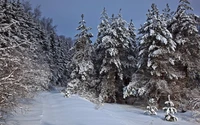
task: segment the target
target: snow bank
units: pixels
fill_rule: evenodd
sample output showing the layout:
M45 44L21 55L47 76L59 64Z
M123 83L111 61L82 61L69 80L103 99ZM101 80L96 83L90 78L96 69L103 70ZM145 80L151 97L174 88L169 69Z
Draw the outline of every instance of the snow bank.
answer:
M164 112L160 111L157 116L153 116L145 115L143 110L137 109L132 106L112 104L105 104L98 109L99 110L95 109L96 105L84 99L77 96L73 96L69 98L65 98L61 93L57 92L42 92L36 97L31 101L31 104L27 104L22 107L27 109L26 112L20 113L15 114L12 118L9 119L8 125L13 125L17 123L19 125L159 125L157 124L164 125L196 125L199 123L195 123L186 118L191 115L188 113L184 113L178 114L179 122L168 122L163 120L164 116Z

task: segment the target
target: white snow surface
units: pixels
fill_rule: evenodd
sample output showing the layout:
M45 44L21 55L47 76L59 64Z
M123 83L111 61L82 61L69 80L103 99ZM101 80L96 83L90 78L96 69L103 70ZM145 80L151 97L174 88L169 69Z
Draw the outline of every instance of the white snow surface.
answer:
M114 104L106 104L102 105L99 109L95 109L96 105L76 95L72 96L69 98L65 98L63 94L62 94L57 91L53 92L44 92L40 93L29 103L23 105L23 108L27 108L26 112L14 114L9 120L7 124L9 125L13 125L17 123L17 125L199 125L193 121L190 116L192 112L174 114L178 117L179 121L175 122L169 122L163 120L165 115L163 111L158 111L158 116L153 116L145 115L143 110L135 108L133 106Z

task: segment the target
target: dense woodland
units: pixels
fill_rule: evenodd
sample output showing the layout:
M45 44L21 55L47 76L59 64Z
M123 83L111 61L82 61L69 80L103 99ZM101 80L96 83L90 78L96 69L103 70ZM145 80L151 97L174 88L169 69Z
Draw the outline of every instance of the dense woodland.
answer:
M62 85L66 84L68 74L68 70L67 65L71 58L71 52L69 50L73 44L73 39L63 36L56 35L56 28L53 24L53 20L50 18L42 17L41 12L39 6L33 9L32 8L30 3L25 1L21 2L17 1L1 0L0 3L0 69L0 118L1 120L5 119L14 108L19 106L21 99L26 98L32 97L34 93L41 90L45 90L51 87L53 84L58 85Z
M111 102L109 103L145 104L151 98L155 98L158 105L162 106L166 100L168 95L171 95L171 99L175 101L175 105L183 110L193 108L199 108L200 104L200 33L200 18L192 13L192 8L188 0L180 0L176 10L171 11L168 3L162 11L158 10L156 5L152 4L146 15L146 21L138 30L138 35L134 25L133 19L128 22L124 20L121 11L116 15L109 16L105 8L103 9L98 27L98 32L96 41L91 41L93 34L90 32L91 28L87 27L83 13L77 29L80 32L75 36L75 40L64 36L59 36L56 32L56 26L53 25L53 19L41 16L40 6L32 8L30 2L15 0L0 0L0 82L0 119L5 119L18 105L25 98L30 98L38 91L51 89L54 86L61 86L65 87L66 96L73 94L78 94L87 98L96 103Z
M97 101L99 103L107 102L116 103L124 103L136 105L145 105L149 99L154 98L157 104L160 108L164 106L164 102L168 99L168 95L171 95L171 99L174 100L176 107L183 111L190 109L195 105L197 109L199 104L200 84L200 67L199 63L200 59L200 49L199 20L199 16L192 13L193 10L188 0L180 0L176 10L171 10L167 3L164 9L160 11L155 4L152 4L146 15L146 21L138 30L138 34L134 27L134 23L132 20L128 22L124 20L121 11L116 15L109 16L107 13L106 8L103 9L98 27L97 41L91 42L92 33L90 32L91 28L86 26L86 22L84 19L84 15L82 15L77 30L80 31L76 36L76 40L72 49L73 50L72 59L70 63L71 74L66 90L66 95L77 94L84 96L93 101Z

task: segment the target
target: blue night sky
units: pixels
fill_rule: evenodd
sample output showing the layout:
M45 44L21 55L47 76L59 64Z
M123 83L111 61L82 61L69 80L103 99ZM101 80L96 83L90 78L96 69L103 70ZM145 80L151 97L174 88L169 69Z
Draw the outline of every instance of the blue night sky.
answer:
M60 35L65 35L65 36L74 38L75 34L77 33L76 29L81 18L81 16L82 12L85 16L84 20L85 19L87 26L91 27L93 31L91 31L94 35L95 38L97 34L97 26L100 22L100 15L104 7L106 7L107 12L110 16L113 14L118 14L120 7L122 10L122 15L124 19L128 22L132 19L136 28L139 28L141 23L142 24L145 22L146 18L146 14L152 3L156 3L156 4L161 11L165 6L167 4L165 3L169 3L171 10L175 10L178 5L179 0L29 0L33 6L34 7L37 5L41 5L41 7L42 15L48 17L53 18L54 24L57 25L57 33ZM200 15L200 0L190 0L192 6L195 14Z

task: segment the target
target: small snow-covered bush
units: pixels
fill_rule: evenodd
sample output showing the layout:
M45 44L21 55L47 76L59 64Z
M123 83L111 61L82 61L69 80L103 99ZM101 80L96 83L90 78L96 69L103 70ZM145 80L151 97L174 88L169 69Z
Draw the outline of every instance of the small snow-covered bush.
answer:
M138 88L135 87L131 84L129 84L129 85L123 88L123 98L126 99L124 98L128 97L132 95L137 97L138 96L142 96L145 92L145 88L144 87Z
M177 111L175 107L174 109L174 104L170 99L170 95L168 95L168 101L165 102L166 107L165 107L162 109L166 112L165 119L165 120L170 121L178 121L178 118L173 114L177 113Z
M147 106L147 110L143 113L150 115L157 115L157 112L155 111L159 111L158 110L156 106L156 102L154 98L150 98L152 99L149 99L149 104L148 102L149 106Z

